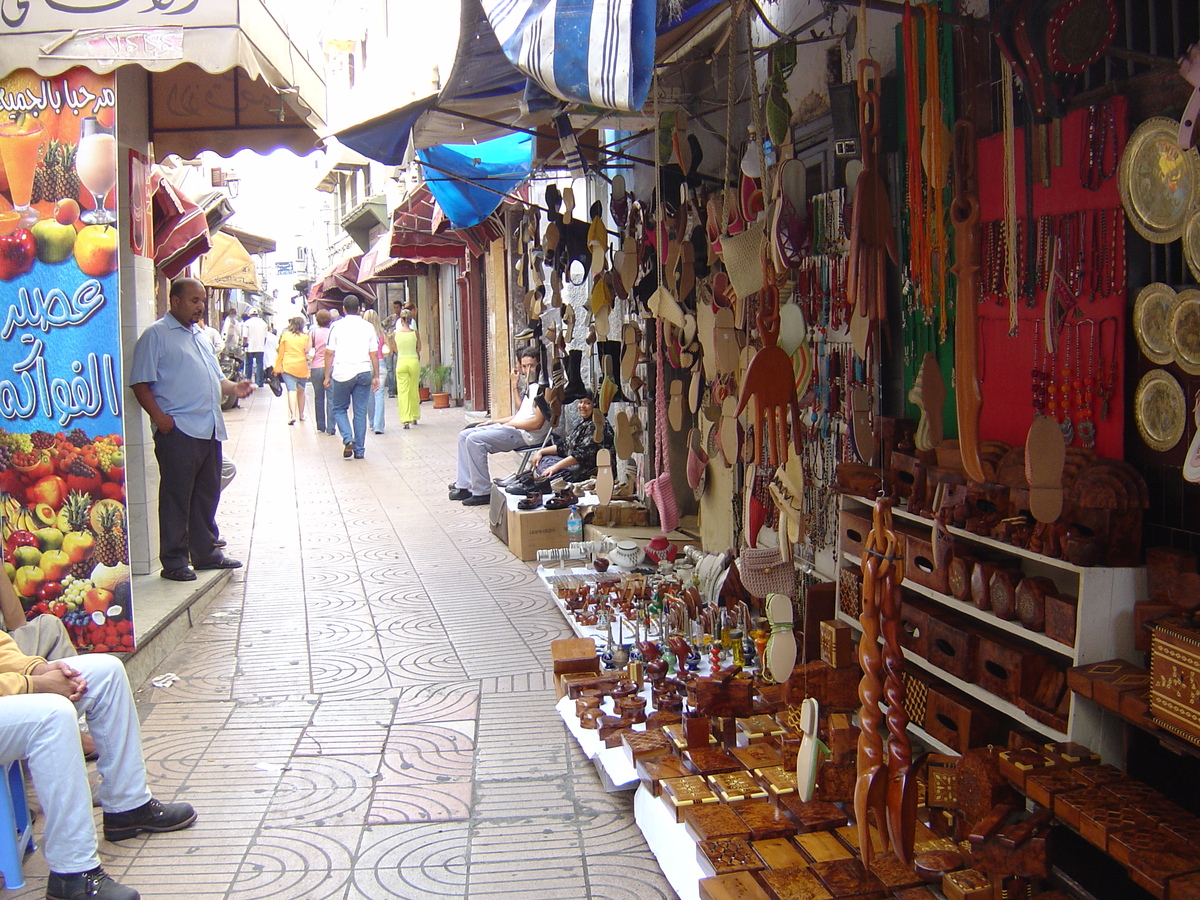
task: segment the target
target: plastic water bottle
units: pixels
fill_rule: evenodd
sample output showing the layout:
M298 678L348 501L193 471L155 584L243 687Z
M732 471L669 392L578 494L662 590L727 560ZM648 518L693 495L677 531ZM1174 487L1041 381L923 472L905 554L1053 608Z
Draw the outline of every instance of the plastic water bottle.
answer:
M582 540L582 518L578 511L577 506L572 505L566 521L567 538L568 542L578 542Z

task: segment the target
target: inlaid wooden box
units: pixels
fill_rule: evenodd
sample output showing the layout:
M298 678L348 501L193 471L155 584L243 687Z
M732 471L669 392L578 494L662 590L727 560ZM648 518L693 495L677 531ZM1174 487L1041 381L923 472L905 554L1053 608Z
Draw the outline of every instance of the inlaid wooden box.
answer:
M849 554L856 558L860 556L866 541L872 528L871 518L850 510L841 510L839 518L839 527L842 552Z
M744 747L731 748L728 752L733 756L748 770L755 770L782 765L782 757L779 751L772 745L765 743L752 743Z
M763 865L746 840L741 838L722 838L700 841L697 845L697 860L702 871L710 877L738 872L751 872L761 870Z
M889 852L875 855L872 859L870 867L873 874L877 876L889 891L893 892L918 886L922 883L916 875L912 866L904 864L894 853Z
M933 604L910 593L905 593L902 598L901 615L901 643L904 648L924 658L928 658L928 635L930 614L937 609Z
M752 800L766 799L767 793L748 771L740 771L721 773L707 776L708 783L722 802L731 805Z
M677 822L683 822L683 812L697 805L717 805L719 800L703 777L694 775L662 780L660 797L672 812Z
M806 868L810 861L800 851L797 845L789 837L756 841L750 844L768 869L782 869L798 866Z
M1072 595L1056 594L1047 596L1045 602L1045 635L1069 647L1074 647L1077 630L1078 599Z
M931 537L928 533L924 535L907 532L903 534L904 572L905 580L921 585L942 594L949 594L949 587L947 579L947 567L935 565Z
M972 555L956 553L950 561L948 566L947 579L949 593L958 600L969 603L971 599L971 579L976 560Z
M839 764L827 759L821 766L818 772L814 799L838 803L853 802L857 773L855 764Z
M941 685L930 685L924 728L932 736L960 753L970 748L995 743L998 736L998 720L993 713L962 693Z
M754 770L754 774L767 790L769 799L778 805L779 797L787 795L794 795L797 791L797 783L795 765L787 766L777 765Z
M773 900L748 871L734 873L701 879L698 883L700 900Z
M835 669L857 665L856 645L853 639L853 631L849 625L837 619L833 619L820 622L820 658Z
M663 782L668 779L686 777L690 774L679 758L671 755L665 755L660 757L642 758L635 764L639 780L646 784L650 790L652 795L656 797L660 796Z
M738 731L745 736L751 745L762 743L772 743L774 738L786 730L770 715L755 715L748 717L738 718L736 723ZM749 769L756 766L748 766Z
M800 848L813 863L824 862L839 859L852 858L854 854L843 842L839 840L834 832L829 830L818 830L811 832L799 834L795 839Z
M942 890L948 900L994 900L993 890L990 879L982 873L974 869L965 869L943 875Z
M642 759L670 754L673 748L671 740L659 729L654 729L641 732L633 732L622 736L622 743L627 757L634 767Z
M796 834L795 826L786 814L765 800L751 800L735 805L734 810L751 831L751 841L789 838Z
M720 748L719 747L696 747L684 751L682 755L685 765L698 775L710 775L729 772L743 771L743 767L738 760Z
M906 669L902 674L902 680L905 690L905 694L903 706L911 723L924 723L926 713L929 684L927 680L909 669Z
M1026 748L1003 750L999 755L999 769L1002 775L1010 781L1020 790L1024 791L1027 778L1033 774L1061 767L1061 762L1050 754L1039 748L1026 747Z
M935 666L965 681L971 682L975 681L979 637L978 630L971 620L944 610L938 610L929 614L928 629L928 642L926 659Z
M1058 588L1052 580L1044 576L1026 576L1017 584L1016 597L1017 616L1024 627L1030 630L1040 632L1045 631L1047 601L1049 597L1058 594Z
M1047 663L1046 656L997 634L985 633L980 635L978 642L976 674L975 683L984 689L1015 704L1018 697L1031 695Z
M835 668L828 668L825 680L825 700L823 707L829 710L855 710L860 706L857 691L861 676L861 670L857 664L851 667Z
M779 805L792 819L796 823L798 832L802 837L811 832L822 832L848 824L848 815L836 806L829 802L814 800L806 802L799 800L799 793L780 795ZM801 841L802 847L807 850L807 846Z
M769 896L774 900L833 900L832 896L805 864L786 868L775 868L764 870L759 873L759 877Z
M839 568L838 591L838 608L845 614L856 619L861 615L862 603L862 574L860 566L852 565L843 565Z
M915 497L924 499L927 488L927 474L925 466L918 457L897 451L892 453L891 460L891 467L894 479L894 490L897 496L907 499Z
M992 574L989 584L989 590L992 612L998 617L1005 620L1014 620L1017 616L1016 590L1023 577L1022 571L1016 567L1001 566L997 568Z
M834 713L828 716L826 729L827 733L826 743L830 751L830 761L836 764L852 764L856 762L858 736L860 732L859 727L853 723L850 713Z
M865 868L860 860L852 858L813 863L811 870L836 900L884 900L888 891L881 880L873 873Z
M691 837L696 841L713 840L721 838L740 838L748 841L751 831L730 807L717 804L692 805L682 810L682 821Z
M1150 693L1150 712L1155 724L1195 744L1200 745L1200 627L1176 616L1154 622L1151 642Z
M1184 551L1169 547L1149 547L1145 552L1148 596L1151 601L1164 602L1170 600L1169 591L1178 574L1197 572L1197 561L1196 557Z

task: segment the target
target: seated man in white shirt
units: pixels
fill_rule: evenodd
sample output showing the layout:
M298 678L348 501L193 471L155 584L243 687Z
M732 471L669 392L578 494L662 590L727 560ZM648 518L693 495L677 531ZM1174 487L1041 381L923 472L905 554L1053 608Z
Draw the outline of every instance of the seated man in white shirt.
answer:
M535 348L525 348L519 354L519 367L514 373L515 377L525 379L528 385L518 411L512 416L471 426L461 432L458 440L456 481L450 485L449 500L462 502L464 506L480 506L489 504L491 484L488 461L489 454L517 450L541 444L551 426L548 406L541 396L541 385L537 383L538 354Z

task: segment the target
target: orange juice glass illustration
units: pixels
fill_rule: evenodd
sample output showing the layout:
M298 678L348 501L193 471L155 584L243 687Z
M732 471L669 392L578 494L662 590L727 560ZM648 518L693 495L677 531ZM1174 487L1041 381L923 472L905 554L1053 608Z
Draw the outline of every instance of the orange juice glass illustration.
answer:
M112 133L101 125L95 117L86 117L81 124L81 131L76 153L75 167L81 183L95 197L95 208L82 212L81 219L88 224L112 224L116 219L115 213L104 206L106 196L116 183L117 177L116 142Z
M0 157L3 161L8 180L14 212L19 213L21 224L31 224L37 220L39 214L30 207L34 172L38 164L38 152L43 134L42 124L26 116L23 121L7 121L0 123Z

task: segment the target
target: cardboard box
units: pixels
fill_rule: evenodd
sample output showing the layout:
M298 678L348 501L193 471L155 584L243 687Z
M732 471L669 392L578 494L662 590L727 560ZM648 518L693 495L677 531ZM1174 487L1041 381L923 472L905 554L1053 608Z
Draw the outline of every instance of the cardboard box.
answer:
M514 555L525 561L536 560L538 550L567 547L568 542L566 525L569 509L555 510L540 509L525 512L516 508L522 498L505 492L495 484L492 489L489 523L493 534L505 542Z

